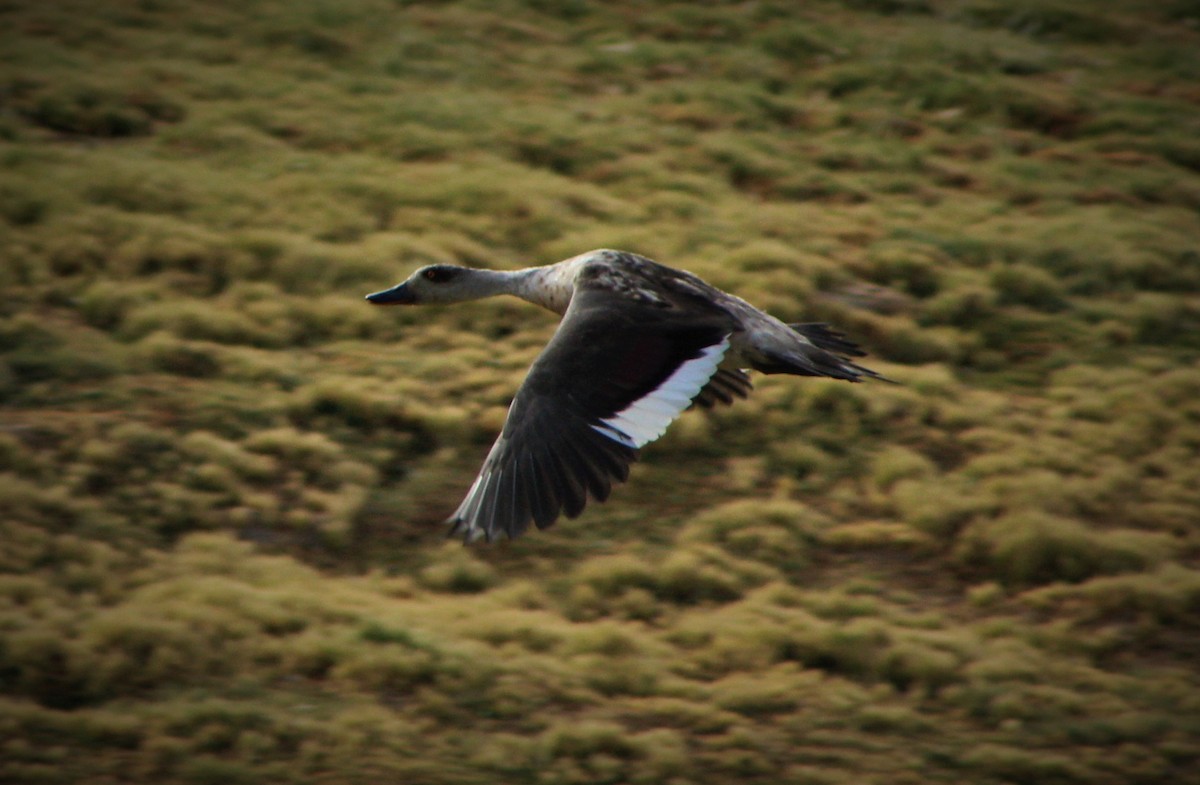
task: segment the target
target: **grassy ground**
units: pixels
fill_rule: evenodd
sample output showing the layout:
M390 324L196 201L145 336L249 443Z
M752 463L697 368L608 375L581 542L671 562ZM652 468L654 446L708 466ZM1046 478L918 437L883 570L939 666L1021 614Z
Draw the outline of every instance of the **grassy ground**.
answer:
M0 752L4 782L839 783L1197 783L1200 724L1200 140L1200 5L1194 2L931 0L647 4L554 0L424 3L387 0L0 3ZM469 549L441 542L439 523L460 500L554 319L520 303L498 301L434 312L372 309L360 299L430 260L506 267L549 262L598 246L628 248L694 271L790 320L832 320L863 342L898 387L765 378L751 401L717 413L691 412L649 450L610 504L519 542Z

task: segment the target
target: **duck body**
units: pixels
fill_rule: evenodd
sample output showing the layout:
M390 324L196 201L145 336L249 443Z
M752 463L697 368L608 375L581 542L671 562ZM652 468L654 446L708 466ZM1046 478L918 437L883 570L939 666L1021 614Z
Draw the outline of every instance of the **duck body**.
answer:
M402 284L366 297L375 305L459 302L500 294L511 294L563 315L561 324L515 396L504 427L466 498L448 522L465 541L519 536L532 520L540 529L550 525L561 513L575 518L590 497L603 502L615 481L624 481L640 447L660 436L670 422L692 404L708 407L746 396L752 387L745 369L856 381L884 377L850 360L863 354L853 343L821 324L787 324L691 274L628 252L600 249L551 265L514 271L496 271L438 265L421 268Z

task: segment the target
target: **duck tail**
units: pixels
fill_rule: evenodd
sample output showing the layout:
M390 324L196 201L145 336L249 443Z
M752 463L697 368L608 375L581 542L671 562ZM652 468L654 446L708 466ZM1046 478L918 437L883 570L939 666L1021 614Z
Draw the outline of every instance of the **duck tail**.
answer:
M825 323L794 323L788 324L789 328L803 336L818 348L848 357L864 357L866 353L859 345L847 338L844 334Z
M832 378L852 382L870 379L893 383L894 381L850 359L865 356L866 352L839 332L822 323L798 323L787 325L804 339L785 349L768 352L754 367L764 374L786 374Z

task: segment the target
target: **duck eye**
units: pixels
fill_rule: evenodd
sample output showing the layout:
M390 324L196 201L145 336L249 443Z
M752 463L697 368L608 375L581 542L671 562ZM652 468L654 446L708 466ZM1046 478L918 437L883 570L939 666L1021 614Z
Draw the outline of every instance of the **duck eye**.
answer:
M425 279L433 283L442 283L450 280L453 276L453 271L443 268L433 267L424 271L423 276Z

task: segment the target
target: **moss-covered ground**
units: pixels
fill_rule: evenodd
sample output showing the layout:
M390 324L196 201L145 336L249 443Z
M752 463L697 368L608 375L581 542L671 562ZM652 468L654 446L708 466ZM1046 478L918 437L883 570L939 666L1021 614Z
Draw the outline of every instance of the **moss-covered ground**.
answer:
M15 783L938 783L1123 785L1200 782L1200 4L1192 0L891 0L707 2L300 0L0 2L0 781ZM897 386L761 377L752 399L726 411L686 413L606 505L516 542L469 548L442 540L440 525L469 484L527 367L554 328L553 316L501 299L438 311L370 308L360 298L435 260L506 268L553 261L596 247L623 247L693 271L789 320L831 320L864 344Z

